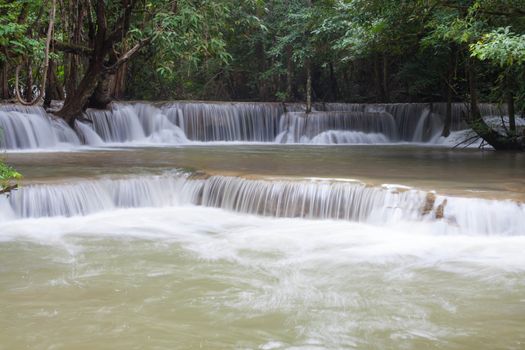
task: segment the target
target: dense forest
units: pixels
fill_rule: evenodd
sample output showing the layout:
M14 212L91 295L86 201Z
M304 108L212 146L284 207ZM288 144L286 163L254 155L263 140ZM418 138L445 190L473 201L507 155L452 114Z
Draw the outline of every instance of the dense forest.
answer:
M105 108L112 99L193 99L218 100L305 101L309 111L312 101L371 102L467 102L471 110L465 118L471 127L496 149L523 148L523 137L517 132L514 117L525 110L525 0L420 0L408 1L386 0L220 0L142 0L2 0L0 7L0 99L14 99L23 104L43 103L48 107L52 101L65 99L64 106L55 114L72 123L88 107ZM477 110L479 101L507 104L509 113L508 133L503 137L484 122Z

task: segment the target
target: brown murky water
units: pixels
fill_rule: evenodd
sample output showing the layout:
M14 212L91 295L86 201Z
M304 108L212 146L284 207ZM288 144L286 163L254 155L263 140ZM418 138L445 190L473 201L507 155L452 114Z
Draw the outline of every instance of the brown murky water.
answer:
M205 171L210 173L235 174L246 176L281 176L306 177L350 178L376 185L388 183L417 187L426 190L435 190L443 194L525 201L525 154L472 150L452 150L444 148L405 146L361 146L345 147L242 145L214 145L171 148L133 148L114 150L96 150L84 152L34 153L11 153L3 157L23 173L27 182L53 181L68 178L89 177L113 174L139 174L156 173L176 168L188 168Z
M246 215L213 208L183 205L163 208L114 209L85 216L17 219L0 223L0 350L39 349L250 349L414 349L525 349L525 235L475 235L438 233L436 222L402 222L380 226L345 221L284 219ZM525 199L525 155L415 147L341 147L210 145L189 147L106 150L52 153L11 153L3 156L25 175L25 183L64 182L99 176L160 173L175 168L189 168L215 173L266 176L353 178L375 184L393 183L462 196Z

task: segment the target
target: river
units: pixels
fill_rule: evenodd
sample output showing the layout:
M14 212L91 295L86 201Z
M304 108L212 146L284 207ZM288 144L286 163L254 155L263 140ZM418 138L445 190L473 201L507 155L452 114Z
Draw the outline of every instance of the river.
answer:
M94 122L74 131L49 119L40 111L3 111L0 120L13 122L5 159L25 175L20 189L0 199L0 349L436 349L522 349L525 345L525 156L475 148L452 149L453 142L438 141L438 119L422 129L418 119L431 115L425 106L335 106L331 109L359 109L358 113L391 113L356 117L333 116L333 121L322 121L290 130L290 111L279 110L282 106L249 104L223 107L214 104L197 107L177 106L176 120L167 112L153 115L150 111L165 107L149 106L123 108L125 113L104 116L112 123L103 124L100 114L91 113ZM321 133L358 131L368 136L356 138L357 144L333 144L328 136L313 146L310 141ZM243 108L262 113L266 131L257 134L257 114L241 116ZM364 117L379 118L388 124L368 124ZM294 136L294 142L283 142L283 132ZM53 143L41 144L54 134Z

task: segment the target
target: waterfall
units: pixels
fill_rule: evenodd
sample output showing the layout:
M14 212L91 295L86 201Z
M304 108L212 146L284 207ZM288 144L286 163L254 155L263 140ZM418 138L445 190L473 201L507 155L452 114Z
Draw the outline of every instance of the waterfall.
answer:
M276 103L207 103L182 102L165 105L162 109L173 122L181 128L190 140L207 142L212 141L241 141L264 142L273 142L279 131L279 120L284 111L283 105ZM297 109L292 104L287 108Z
M183 131L176 125L158 108L151 105L143 104L138 104L134 105L119 105L115 106L110 110L88 110L86 114L86 119L90 121L93 129L105 143L127 143L131 142L146 143L168 143L177 144L184 143L188 141Z
M412 139L413 142L427 142L430 140L434 140L441 136L443 128L443 124L440 116L434 113L428 108L423 111L423 112L416 126Z
M186 177L182 176L158 176L121 179L105 179L58 185L40 185L28 186L14 192L10 195L9 200L12 210L17 217L45 217L86 215L102 211L113 210L119 208L148 207L161 207L194 202L194 196L190 195L186 197L182 195L187 192L183 187L188 187L198 189L198 182L193 183L187 181Z
M381 104L362 104L330 103L326 103L315 106L321 110L332 111L370 112L375 113L388 113L393 117L397 127L398 136L400 140L408 141L412 141L415 132L419 121L429 108L430 105L426 103L403 103Z
M161 144L170 145L197 142L247 142L337 144L367 144L401 142L447 143L440 139L446 108L445 103L381 104L319 103L314 105L314 111L306 115L303 104L228 102L173 102L160 104L134 103L114 103L110 110L87 110L81 123L77 121L74 131L62 120L46 113L42 107L26 107L15 105L0 105L0 147L6 149L30 149L68 147L84 144L95 146L118 144L149 145ZM452 131L466 129L461 116L467 111L464 104L454 103L452 107ZM506 112L505 107L482 103L480 109L484 117L501 120L500 116Z
M381 144L391 142L384 134L378 133L366 133L358 131L350 131L331 130L323 132L306 141L311 144L325 145L330 144ZM281 138L285 136L286 133L284 133L279 137ZM280 143L280 139L276 140Z
M446 103L401 103L379 104L363 104L341 103L327 103L325 104L317 104L316 109L326 111L345 111L378 112L385 112L390 114L394 117L398 130L399 136L401 140L418 142L427 141L415 135L419 128L423 128L426 126L421 124L421 119L428 118L430 113L432 120L432 125L426 128L427 132L434 136L442 131L444 121L446 114ZM463 114L468 112L468 106L464 103L452 103L451 118L451 130L454 131L466 129L467 125L463 120ZM506 106L487 103L480 103L479 108L483 117L506 115L507 111ZM429 137L426 139L431 139L435 137Z
M231 176L196 176L185 173L175 172L157 176L147 176L116 179L101 179L64 184L30 185L13 192L9 197L0 196L1 220L58 216L75 216L122 208L147 207L165 207L181 205L196 205L219 208L242 213L266 216L317 219L332 219L356 221L379 225L416 221L433 222L436 229L443 233L521 235L525 224L525 207L517 202L440 196L433 193L393 186L371 187L359 182L324 179L249 179Z
M384 135L383 140L387 139L393 141L397 139L396 125L393 117L387 113L357 112L312 112L308 114L301 112L290 112L283 115L280 122L280 132L278 142L285 143L308 143L312 141L316 143L323 140L330 141L326 143L342 143L343 138L336 136L335 132L342 132L347 131L361 133L341 135L349 141L357 141L362 140L370 144L373 139L378 140L377 134ZM372 134L371 138L366 138L363 134ZM328 138L322 135L327 132L332 132L332 134L325 134ZM331 142L330 137L337 142Z
M39 107L29 107L17 105L0 105L0 148L7 149L24 149L47 148L55 147L61 144L80 145L80 141L78 137L75 133L62 119L49 117L43 108Z

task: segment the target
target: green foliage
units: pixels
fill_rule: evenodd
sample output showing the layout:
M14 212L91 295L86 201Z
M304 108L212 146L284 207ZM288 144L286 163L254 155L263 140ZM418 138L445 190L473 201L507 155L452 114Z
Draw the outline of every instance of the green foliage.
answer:
M460 99L467 89L464 79L458 75L466 57L471 56L480 60L479 70L483 77L481 87L482 98L489 100L503 95L497 88L500 84L498 68L503 62L513 67L515 74L521 74L519 67L523 62L523 34L524 25L523 17L511 15L494 15L493 13L518 11L520 7L517 0L436 1L360 0L298 0L236 1L224 0L211 3L207 1L180 1L178 13L160 12L155 18L158 38L148 54L148 65L137 64L143 69L133 71L134 84L146 83L138 91L158 91L147 96L167 98L252 98L273 99L279 101L304 98L305 70L308 63L313 66L315 95L322 96L337 83L339 92L351 97L355 101L361 99L377 101L379 97L378 86L388 86L392 98L398 100L434 100L445 91L447 71L451 55L456 55L454 73L456 97ZM285 83L291 79L296 91L290 95ZM156 74L144 72L152 63L156 68ZM516 90L521 91L523 84L518 84Z
M523 0L416 0L412 1L382 0L146 0L135 3L129 31L122 42L115 46L115 52L121 54L141 40L150 37L151 43L140 51L128 64L126 81L127 97L135 99L227 99L304 100L307 67L311 68L314 99L368 101L433 101L446 99L446 86L452 81L456 101L465 98L468 88L465 78L467 60L474 61L479 75L481 99L496 102L502 99L507 76L515 77L513 88L518 106L525 106L525 70L525 20ZM0 65L7 61L12 79L14 67L28 57L41 60L50 1L38 0L0 1ZM70 20L75 2L63 0L58 3L54 40L65 42L71 41L73 26ZM63 83L68 77L69 55L56 51L50 55L57 63L57 78ZM122 1L106 0L109 29L115 24L122 12ZM82 45L89 45L89 20L86 13L80 31ZM86 69L88 60L79 58L81 75ZM33 59L33 70L39 64Z
M41 19L42 15L38 16L38 9L43 7L43 3L39 0L20 0L22 1L6 2L0 3L0 47L7 48L4 50L0 50L0 61L5 62L9 60L16 62L19 58L24 57L29 55L38 58L43 57L44 42L43 38L34 38L28 34L34 29L32 25Z
M510 26L505 28L498 28L482 36L481 39L470 45L471 55L482 61L489 61L504 68L514 65L522 65L525 61L525 34L519 35L513 33L510 29Z
M22 175L15 170L11 167L0 161L0 191L1 191L8 188L13 186L13 182L14 183L22 178Z
M142 56L136 59L137 64L132 66L130 94L144 98L179 98L189 97L186 93L195 93L212 77L217 74L232 61L232 55L228 52L225 37L231 28L230 19L230 14L235 3L228 1L198 0L178 0L176 9L172 9L172 1L162 1L148 2L146 7L151 14L151 20L144 26L142 22L137 22L130 33L136 40L149 36L153 38L152 43Z

